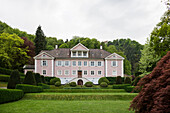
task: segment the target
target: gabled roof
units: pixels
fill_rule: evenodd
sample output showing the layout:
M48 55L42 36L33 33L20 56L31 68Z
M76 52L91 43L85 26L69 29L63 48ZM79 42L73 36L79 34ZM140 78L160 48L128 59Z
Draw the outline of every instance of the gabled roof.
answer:
M121 59L124 60L124 57L121 56L116 53L111 54L104 59ZM110 57L115 55L116 57L111 57ZM111 58L110 58L111 57Z
M24 65L24 67L22 68L27 69L35 69L34 65Z
M76 49L75 48L79 46L83 48L85 49L83 50L89 51L89 49L82 44L80 43L78 43L78 44L74 46L74 47L70 49L71 51Z

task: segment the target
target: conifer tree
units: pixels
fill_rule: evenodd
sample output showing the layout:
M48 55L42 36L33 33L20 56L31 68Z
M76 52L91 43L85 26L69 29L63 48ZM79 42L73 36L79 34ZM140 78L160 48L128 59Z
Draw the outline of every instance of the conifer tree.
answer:
M38 26L36 33L36 36L34 40L35 44L35 48L36 46L35 51L36 55L40 53L39 52L42 50L45 50L46 48L46 42L47 44L46 38L41 28L41 26Z
M28 71L26 74L25 78L23 83L25 84L36 85L36 81L32 71Z
M18 70L14 70L13 72L12 70L8 83L7 88L10 89L15 89L16 85L16 84L20 84L20 75Z

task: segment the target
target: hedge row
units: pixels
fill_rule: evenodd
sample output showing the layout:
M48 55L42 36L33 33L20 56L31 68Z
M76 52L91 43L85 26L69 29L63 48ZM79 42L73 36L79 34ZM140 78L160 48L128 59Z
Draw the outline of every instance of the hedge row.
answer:
M23 90L24 93L31 93L42 92L43 90L43 89L41 86L37 86L25 84L17 84L16 87L16 89L20 89Z
M116 78L118 77L106 77L109 81L109 85L111 85L116 84ZM122 79L122 83L124 83L124 81L125 77L121 77Z
M0 74L0 81L3 82L8 82L8 81L10 77L10 75L4 75ZM22 82L24 81L24 77L22 75L20 78L21 83Z
M101 88L95 87L64 87L64 89L99 89Z
M0 67L0 74L10 75L13 70ZM20 76L25 76L25 74L24 73L20 73Z
M57 78L55 77L44 77L44 78L48 85L49 83L50 85L50 80L54 78Z
M129 84L119 84L117 85L113 85L113 89L125 89L126 86L132 86Z
M86 95L78 94L74 95L73 93L73 95L67 94L53 94L55 95L44 93L46 94L26 94L23 99L27 100L31 99L32 100L131 100L136 96L138 95L133 93L123 94L119 94L119 93L111 95L109 94L101 94L97 95L91 94Z
M50 92L63 93L122 93L126 91L123 89L45 89L42 91L46 92Z
M38 86L40 86L44 89L50 89L50 86L46 84L42 83L38 83Z
M22 90L16 89L0 89L0 104L3 103L14 101L21 99L24 95L24 92Z
M133 90L133 93L139 93L141 91L139 91L135 89L134 90L135 86L126 86L125 89L126 92L132 92Z

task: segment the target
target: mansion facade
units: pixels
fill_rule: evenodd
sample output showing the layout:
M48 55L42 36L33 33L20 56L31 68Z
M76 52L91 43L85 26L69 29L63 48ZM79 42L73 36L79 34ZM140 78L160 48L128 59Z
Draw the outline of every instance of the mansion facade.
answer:
M32 71L36 73L40 73L42 75L52 77L56 77L60 78L61 82L61 84L66 84L71 82L75 82L79 85L82 85L89 81L93 82L94 84L98 84L98 82L99 78L104 77L109 77L124 76L123 62L124 58L121 56L115 53L112 54L102 49L103 48L97 49L89 49L80 43L70 49L68 48L59 48L57 47L53 50L48 51L46 50L41 51L38 55L34 57L35 61L35 65L34 68L29 68L25 67L25 73L28 71Z

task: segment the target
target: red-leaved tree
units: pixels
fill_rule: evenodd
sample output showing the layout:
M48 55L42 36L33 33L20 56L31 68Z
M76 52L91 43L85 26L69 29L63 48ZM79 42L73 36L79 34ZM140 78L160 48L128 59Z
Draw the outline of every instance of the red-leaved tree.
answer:
M27 55L30 56L30 60L29 58L28 64L34 64L34 59L33 58L35 55L35 48L34 43L30 41L25 37L22 37L20 38L24 40L24 46L23 44L21 48L25 48L28 47Z
M138 87L142 87L142 89L138 95L138 96L135 97L131 103L130 109L136 110L135 111L135 113L170 113L170 51L168 51L166 55L158 62L156 67L153 70L151 74L147 75L139 81L137 85Z

